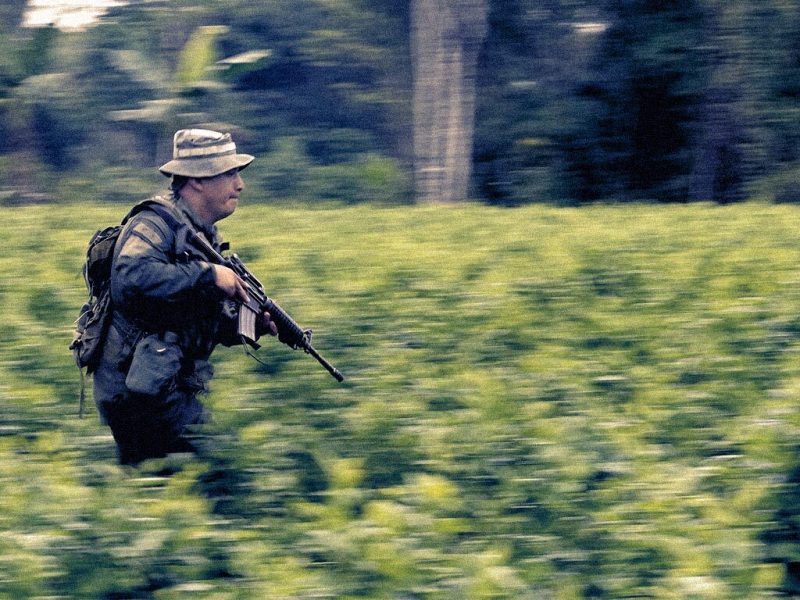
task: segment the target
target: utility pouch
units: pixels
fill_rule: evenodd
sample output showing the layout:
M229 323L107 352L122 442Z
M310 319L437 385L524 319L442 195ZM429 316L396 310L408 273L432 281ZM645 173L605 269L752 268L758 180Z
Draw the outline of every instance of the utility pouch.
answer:
M125 383L130 391L141 394L155 396L169 389L175 382L181 368L182 352L178 344L178 336L172 332L167 332L163 334L152 334L141 339L136 346Z

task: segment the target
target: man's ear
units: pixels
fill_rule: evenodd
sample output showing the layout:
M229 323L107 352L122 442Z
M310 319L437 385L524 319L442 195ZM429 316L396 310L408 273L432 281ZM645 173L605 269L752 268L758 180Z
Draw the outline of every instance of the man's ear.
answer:
M203 180L199 178L189 178L186 185L190 186L193 189L197 191L201 191L203 187Z

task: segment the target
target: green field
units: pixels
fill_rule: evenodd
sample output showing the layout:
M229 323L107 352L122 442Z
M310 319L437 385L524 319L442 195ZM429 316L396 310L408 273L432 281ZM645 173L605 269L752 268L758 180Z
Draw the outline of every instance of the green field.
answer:
M177 457L126 470L115 465L112 439L93 411L78 419L79 376L67 349L74 317L85 296L80 268L85 243L95 228L119 220L125 207L57 206L6 208L0 230L0 300L3 310L0 368L0 598L362 598L388 599L775 598L785 576L781 560L800 559L792 528L800 513L796 506L800 377L800 212L793 207L745 204L728 207L705 205L497 209L482 207L348 208L243 207L220 228L274 297L304 326L315 328L314 345L348 377L339 385L311 358L270 340L259 353L263 366L233 348L216 351L217 376L207 402L214 410L210 447L200 458Z

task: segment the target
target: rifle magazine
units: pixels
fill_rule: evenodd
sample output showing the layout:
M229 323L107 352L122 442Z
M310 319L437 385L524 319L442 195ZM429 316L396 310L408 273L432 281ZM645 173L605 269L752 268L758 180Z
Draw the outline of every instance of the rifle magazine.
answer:
M253 308L246 304L240 306L238 322L238 334L252 344L256 342L257 338L257 318L259 313Z

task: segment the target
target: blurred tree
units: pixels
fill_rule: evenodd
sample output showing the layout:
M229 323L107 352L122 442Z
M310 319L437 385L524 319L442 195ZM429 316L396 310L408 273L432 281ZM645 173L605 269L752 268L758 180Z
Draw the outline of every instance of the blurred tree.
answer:
M287 157L285 149L290 146L294 156L314 170L340 164L344 175L351 167L371 162L369 157L376 154L392 156L400 163L408 161L408 101L410 90L407 62L396 57L407 57L407 10L387 2L350 1L333 3L316 0L302 0L294 3L290 14L278 5L241 2L240 9L227 11L220 22L230 27L230 33L221 41L225 56L238 56L258 52L258 60L229 69L227 79L231 82L239 100L233 108L237 115L230 118L255 134L249 146L259 154L274 153L267 160L279 171L265 180L266 188L277 195L319 195L320 190L311 190L301 178L281 176L279 165ZM323 194L348 201L365 195L365 190L355 189L359 182L346 175L337 181L350 180ZM287 163L285 173L293 171Z
M675 0L669 3L655 4L646 0L607 3L604 20L609 24L602 38L602 44L594 61L594 75L578 89L578 95L591 109L584 114L583 136L565 144L567 167L573 175L574 192L579 200L614 199L657 199L663 201L686 201L691 167L691 136L694 114L707 79L703 59L704 13L697 0Z
M743 59L740 69L745 79L746 106L751 107L747 115L746 123L750 134L746 157L750 168L747 174L750 181L756 178L766 178L767 196L782 202L800 202L797 184L797 177L800 160L800 121L798 117L798 100L800 93L800 5L782 0L766 0L760 3L747 3L741 22L744 28Z
M563 160L560 149L567 142L584 139L585 105L574 93L576 83L587 78L589 61L596 51L599 34L606 27L593 3L558 0L511 0L491 3L486 47L481 54L478 72L479 85L475 148L475 179L482 198L491 203L516 204L550 200L563 197Z
M702 68L707 71L708 81L697 114L697 130L693 140L694 162L690 191L691 199L712 199L718 202L738 201L752 192L754 180L789 169L798 159L800 132L796 117L796 93L799 65L796 39L800 28L798 5L780 0L767 0L757 3L727 3L720 0L704 0L707 20Z
M215 95L226 90L225 85L221 83L214 68L219 58L217 48L219 37L228 31L225 26L198 26L191 34L183 47L177 54L177 63L174 73L166 70L158 74L159 85L153 86L160 92L155 97L141 102L133 109L113 111L109 114L115 121L136 124L149 142L149 151L144 154L148 164L155 164L167 157L158 155L172 145L164 142L171 139L172 132L178 128L198 122L210 122L215 120L213 107ZM154 70L142 56L132 55L121 66L139 80L151 78Z
M62 40L58 30L51 26L28 29L17 28L6 31L0 25L0 151L9 155L8 168L3 169L2 183L25 195L37 188L37 179L41 179L40 166L45 165L61 168L65 165L66 155L70 146L80 140L59 127L57 114L65 109L66 94L62 87L50 85L60 78L62 83L70 77L59 73L58 47ZM20 23L22 16L19 3L13 2L2 9L9 23ZM57 92L51 103L48 92Z
M20 25L24 16L27 5L27 0L5 0L0 7L0 30L7 32L11 32L17 29Z
M477 58L486 33L488 4L485 0L461 0L457 2L438 0L415 0L412 4L412 55L414 78L414 170L418 200L425 202L448 202L464 200L468 197L471 171L475 110Z
M220 59L219 38L228 31L226 27L215 24L216 12L202 3L186 3L184 10L177 12L158 3L140 5L136 4L119 7L110 13L110 18L89 32L90 43L82 64L89 101L101 116L98 126L112 133L105 138L109 155L119 163L150 168L166 159L171 149L171 133L179 127L222 120L218 105L224 104L228 86L221 82L216 62Z
M783 135L776 140L776 147L771 157L783 164L797 162L800 158L800 124L797 119L798 101L800 97L800 7L797 3L789 2L780 4L769 12L766 30L761 34L765 37L769 35L768 31L778 31L783 51L777 60L768 62L764 67L772 65L773 69L764 69L770 76L772 95L777 114L776 120Z
M43 72L52 56L52 50L57 30L49 27L25 31L20 28L27 5L26 0L9 0L0 5L0 132L0 151L9 151L15 147L12 132L12 122L15 118L9 111L14 106L13 91L26 77Z
M743 166L742 147L744 140L743 100L748 94L748 89L741 77L747 47L744 43L742 23L746 22L742 5L710 1L706 3L706 18L703 25L705 32L699 66L707 75L707 85L698 99L694 117L696 124L692 141L692 169L689 184L689 200L712 200L723 203L742 199Z

